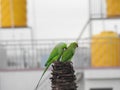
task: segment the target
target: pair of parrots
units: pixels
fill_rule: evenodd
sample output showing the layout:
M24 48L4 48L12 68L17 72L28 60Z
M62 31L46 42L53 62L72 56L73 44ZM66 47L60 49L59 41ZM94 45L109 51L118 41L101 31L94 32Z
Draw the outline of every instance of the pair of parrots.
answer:
M50 54L50 55L46 63L45 62L45 67L46 67L37 85L35 89L36 90L37 90L37 89L42 78L47 70L50 66L50 65L56 61L66 62L71 61L72 58L75 53L76 48L78 47L78 43L75 42L71 43L67 48L67 44L62 42L62 43L57 44L54 48Z

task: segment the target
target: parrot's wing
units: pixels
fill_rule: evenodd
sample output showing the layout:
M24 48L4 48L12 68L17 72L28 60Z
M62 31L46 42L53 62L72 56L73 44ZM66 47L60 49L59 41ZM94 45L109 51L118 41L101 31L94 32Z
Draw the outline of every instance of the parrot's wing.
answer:
M56 56L60 54L60 57L58 59L60 58L62 53L64 49L62 48L66 48L64 47L68 46L64 43L60 43L56 45L52 51L46 63L45 62L45 66L47 66L47 62L48 63Z
M46 67L48 63L52 61L51 60L55 59L58 60L59 60L64 51L64 49L62 48L57 48L54 50L53 51L50 56L50 57L46 63L45 65Z
M45 64L46 67L47 65L54 57L58 55L58 49L56 48L54 48L50 54L50 55L46 63Z
M73 57L74 54L75 53L70 50L66 50L63 54L62 58L62 62L71 60L72 56Z
M47 63L47 65L51 65L53 62L58 60L59 56L58 54L57 56L55 56L52 60Z

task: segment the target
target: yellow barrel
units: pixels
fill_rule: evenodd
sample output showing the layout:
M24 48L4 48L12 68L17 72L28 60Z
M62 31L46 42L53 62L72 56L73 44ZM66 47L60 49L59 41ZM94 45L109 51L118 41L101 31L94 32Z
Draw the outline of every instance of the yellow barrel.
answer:
M120 66L120 41L119 36L118 34L114 32L109 31L107 32L103 32L95 36L93 36L92 41L91 50L92 48L91 56L92 54L92 63L91 61L92 67L109 67Z
M0 10L0 15L1 19L0 17L1 22L0 20L0 26L3 27L13 27L11 26L18 27L26 27L27 22L26 11L26 0L1 0L0 4L1 12Z
M107 0L107 14L108 18L113 17L120 17L120 0Z

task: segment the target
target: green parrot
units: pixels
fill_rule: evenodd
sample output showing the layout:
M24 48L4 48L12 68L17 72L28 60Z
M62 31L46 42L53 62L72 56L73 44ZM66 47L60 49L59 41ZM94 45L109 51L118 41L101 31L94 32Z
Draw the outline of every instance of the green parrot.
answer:
M55 60L59 60L64 51L64 49L67 49L67 44L63 43L58 43L60 44L57 44L50 54L50 55L46 63L45 64L46 68L51 62L51 61Z
M78 47L78 43L74 42L69 45L69 46L64 52L62 56L61 62L64 62L71 61L71 60L75 53L76 48Z
M46 63L45 64L46 67L37 85L35 89L36 90L37 90L38 87L41 80L45 73L52 63L56 61L56 60L60 60L61 57L65 49L67 49L67 44L62 42L62 43L57 44L55 47L56 48L53 48L52 52L51 52L49 57Z

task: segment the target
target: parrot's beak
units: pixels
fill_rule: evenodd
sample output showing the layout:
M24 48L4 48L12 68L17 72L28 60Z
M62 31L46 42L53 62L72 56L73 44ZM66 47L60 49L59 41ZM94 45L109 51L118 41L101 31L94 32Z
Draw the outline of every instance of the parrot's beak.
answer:
M77 43L77 47L80 47L78 45Z
M76 47L78 47L78 44L76 44Z

